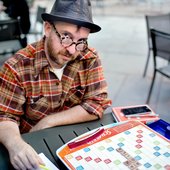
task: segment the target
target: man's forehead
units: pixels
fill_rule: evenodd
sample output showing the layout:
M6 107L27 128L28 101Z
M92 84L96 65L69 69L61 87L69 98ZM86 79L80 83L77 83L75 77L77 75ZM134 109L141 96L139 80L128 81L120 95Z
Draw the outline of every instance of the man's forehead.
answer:
M64 31L73 32L81 32L79 31L83 32L82 31L86 32L90 32L90 29L86 28L82 26L77 25L70 23L59 21L58 21L54 23L57 29L66 30Z

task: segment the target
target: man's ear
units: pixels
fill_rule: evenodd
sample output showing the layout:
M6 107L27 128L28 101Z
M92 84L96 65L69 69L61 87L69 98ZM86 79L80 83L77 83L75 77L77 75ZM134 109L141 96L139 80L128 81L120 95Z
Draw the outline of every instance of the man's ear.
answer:
M52 27L50 23L46 21L44 23L44 33L46 37L48 37L51 31Z

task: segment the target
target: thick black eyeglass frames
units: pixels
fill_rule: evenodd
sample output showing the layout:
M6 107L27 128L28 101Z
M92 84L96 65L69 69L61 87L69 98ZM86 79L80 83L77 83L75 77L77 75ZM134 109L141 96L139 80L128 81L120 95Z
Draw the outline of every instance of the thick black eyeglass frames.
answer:
M75 48L77 51L81 51L81 52L85 50L86 48L87 50L88 45L87 40L79 40L78 42L74 42L69 35L65 34L66 35L60 35L60 34L57 30L54 24L55 23L51 23L52 26L56 34L59 38L60 40L60 44L61 42L62 46L66 47L66 48L74 44L75 44Z

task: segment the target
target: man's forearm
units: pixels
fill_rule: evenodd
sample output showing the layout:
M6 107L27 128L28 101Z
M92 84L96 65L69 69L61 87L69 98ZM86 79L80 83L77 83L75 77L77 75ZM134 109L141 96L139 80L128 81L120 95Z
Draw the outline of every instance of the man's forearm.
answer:
M72 124L76 123L89 121L94 120L95 120L99 117L98 116L90 114L83 108L79 105L76 106L69 109L50 116L54 118L51 118L50 120L51 122L50 123L54 126L64 125L68 124Z
M9 121L1 121L0 124L0 142L8 148L6 149L11 149L9 148L13 146L11 146L14 140L15 141L22 139L21 138L21 137L18 126L15 122Z
M51 127L64 125L78 123L83 122L90 121L98 119L98 116L90 114L83 108L79 105L77 105L67 110L56 113L49 115L38 122L38 124L33 127L30 131L32 132L33 131L39 130Z

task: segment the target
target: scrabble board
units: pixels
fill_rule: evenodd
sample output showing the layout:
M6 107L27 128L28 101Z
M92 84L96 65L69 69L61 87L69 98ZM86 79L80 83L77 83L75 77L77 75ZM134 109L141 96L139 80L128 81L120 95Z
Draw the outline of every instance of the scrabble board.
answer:
M89 142L77 147L70 149L67 144L58 150L57 151L58 156L69 169L82 170L89 170L93 169L100 170L110 170L108 169L117 170L142 170L146 169L151 170L155 169L156 170L170 170L170 141L146 126L142 123L133 121L120 124L117 126L106 128L102 134ZM77 139L81 140L82 136ZM87 134L83 135L87 137Z

